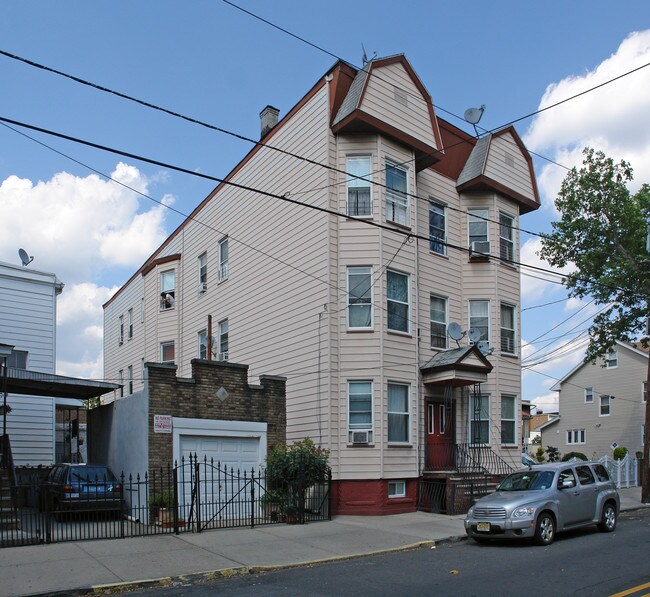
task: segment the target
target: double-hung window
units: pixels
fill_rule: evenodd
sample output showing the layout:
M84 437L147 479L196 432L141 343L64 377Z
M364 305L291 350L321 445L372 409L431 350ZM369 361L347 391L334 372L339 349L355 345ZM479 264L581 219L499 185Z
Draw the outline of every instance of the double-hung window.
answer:
M208 359L208 341L207 330L204 329L198 332L198 359Z
M348 427L350 431L359 430L372 430L372 381L348 381Z
M446 256L446 207L442 204L430 200L429 205L429 227L430 251Z
M173 341L169 342L165 342L161 343L161 363L173 363L175 359L175 345Z
M165 310L173 308L175 303L175 270L168 270L161 273L160 283L161 293L161 310Z
M203 293L207 291L208 276L207 263L207 252L203 252L198 258L198 289L199 293Z
M409 442L409 402L410 388L409 384L394 383L388 382L388 443L402 443Z
M606 355L605 360L605 367L608 368L616 368L618 365L618 361L617 350L612 350Z
M490 305L488 300L469 300L469 327L477 329L480 333L479 341L485 341L489 342L490 338L490 332L489 309Z
M474 243L487 243L489 240L488 221L489 211L480 209L472 209L468 211L468 222L469 244L470 248L474 247Z
M486 395L477 396L472 394L469 398L470 434L470 443L474 445L489 444L490 434L490 397Z
M500 335L501 353L515 354L515 341L516 337L515 328L515 307L513 306L501 303L500 320Z
M347 172L350 176L347 180L347 199L346 212L348 216L355 217L366 217L372 215L371 170L371 156L360 156L358 157L348 157L346 167Z
M133 368L130 364L127 368L128 395L134 394L133 393L134 388L133 383Z
M348 329L371 329L373 324L372 319L372 271L371 267L348 267L347 272L348 314Z
M409 288L410 284L409 275L387 270L387 316L388 322L387 326L389 330L407 333L410 331L410 293Z
M386 167L386 219L401 225L408 226L408 207L407 184L408 170L395 164L387 162Z
M516 431L516 415L515 404L516 400L515 396L509 395L502 395L501 400L501 445L515 445L516 441L515 437Z
M133 309L129 309L127 312L127 336L129 340L133 338Z
M226 319L218 323L218 334L219 332L218 341L219 342L218 349L218 360L223 361L227 361L229 356L229 342L228 338L229 334L229 327L228 320Z
M610 416L610 406L611 396L607 395L600 395L599 412L599 416Z
M118 337L119 345L122 345L124 341L124 318L121 314L119 317Z
M500 212L499 226L500 254L502 260L513 262L514 258L514 237L513 218Z
M219 264L218 281L226 280L229 276L229 256L228 237L222 239L219 243Z
M587 403L593 403L594 399L593 387L586 387L584 391L584 402Z
M445 349L448 347L447 332L447 299L442 297L435 296L431 296L430 301L430 317L431 339L431 347Z

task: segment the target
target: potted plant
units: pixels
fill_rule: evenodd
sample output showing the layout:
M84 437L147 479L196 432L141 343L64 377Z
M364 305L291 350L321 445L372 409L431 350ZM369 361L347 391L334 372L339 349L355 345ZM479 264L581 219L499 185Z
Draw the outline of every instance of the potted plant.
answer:
M174 495L173 491L164 491L153 495L150 501L150 519L155 521L156 524L165 528L172 528L174 525ZM183 518L178 515L178 526L182 527L185 523Z
M263 494L261 498L261 505L266 517L270 518L272 521L278 520L279 515L283 510L283 504L284 496L281 491L270 489Z

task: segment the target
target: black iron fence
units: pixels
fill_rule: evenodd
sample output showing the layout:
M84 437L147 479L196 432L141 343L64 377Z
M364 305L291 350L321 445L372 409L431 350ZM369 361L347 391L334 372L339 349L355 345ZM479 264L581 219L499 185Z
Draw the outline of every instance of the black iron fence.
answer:
M201 459L192 456L172 465L140 475L127 475L123 473L114 479L90 478L81 483L48 483L36 478L15 484L11 490L12 524L0 523L0 547L8 546L94 539L119 538L167 533L200 532L204 530L281 523L303 523L330 519L331 471L307 487L301 474L281 484L275 483L269 488L264 470L240 471L206 458ZM0 482L6 485L10 480L3 476Z
M479 472L489 475L506 475L514 471L514 467L509 464L488 446L464 443L458 444L427 446L425 453L425 470L430 471L454 471L460 473L475 473Z

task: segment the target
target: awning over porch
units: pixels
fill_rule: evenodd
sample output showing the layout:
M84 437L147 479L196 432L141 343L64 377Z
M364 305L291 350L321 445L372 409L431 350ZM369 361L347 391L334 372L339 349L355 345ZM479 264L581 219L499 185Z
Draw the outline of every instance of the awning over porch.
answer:
M450 384L455 387L471 385L486 382L488 374L492 371L493 366L474 344L456 349L440 352L434 356L426 363L420 366L422 376L424 384Z

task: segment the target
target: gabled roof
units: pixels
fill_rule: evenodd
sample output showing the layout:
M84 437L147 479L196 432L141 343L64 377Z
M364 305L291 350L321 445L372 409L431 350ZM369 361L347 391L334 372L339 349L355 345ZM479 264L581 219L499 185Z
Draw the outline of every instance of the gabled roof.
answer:
M435 355L427 362L419 367L425 383L433 383L444 382L459 386L485 381L488 374L492 371L493 367L486 357L482 354L475 344L455 349L440 352Z
M589 363L582 361L572 369L553 385L550 389L553 391L561 391L561 384L564 383L572 376L583 367ZM640 344L631 344L626 342L616 341L616 346L621 347L646 358L648 358L648 351L642 348Z
M532 162L532 158L515 129L511 125L500 130L481 137L472 151L457 181L457 191L480 191L484 189L494 190L519 203L521 213L526 213L538 209L541 205ZM533 197L529 197L498 181L486 174L487 161L493 139L500 137L510 133L526 161L531 181Z

